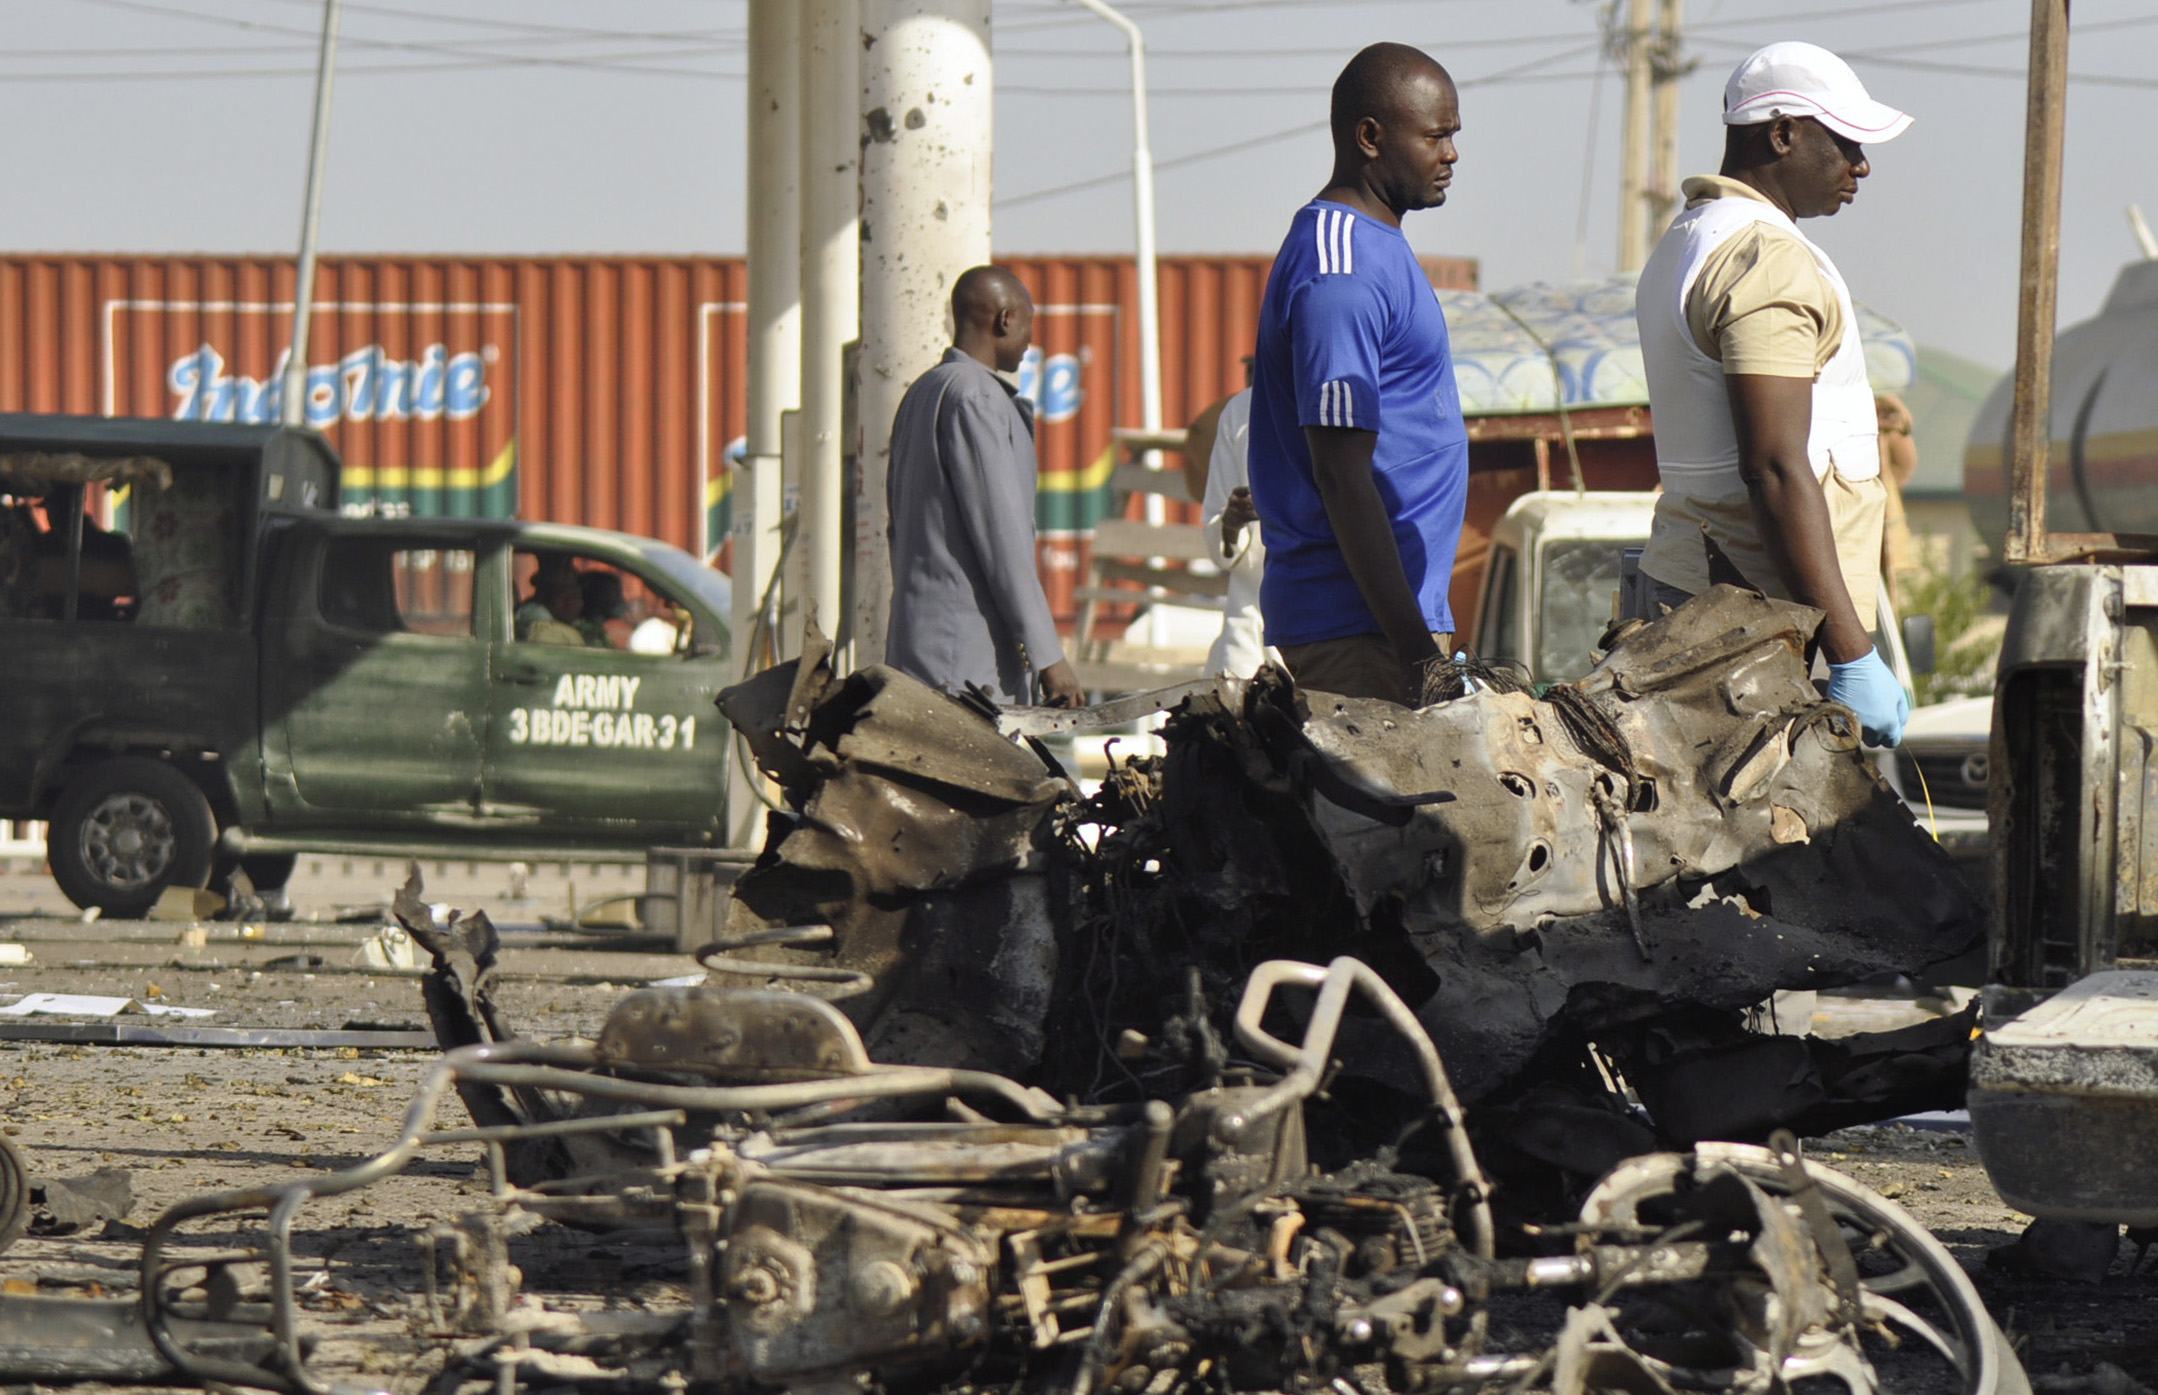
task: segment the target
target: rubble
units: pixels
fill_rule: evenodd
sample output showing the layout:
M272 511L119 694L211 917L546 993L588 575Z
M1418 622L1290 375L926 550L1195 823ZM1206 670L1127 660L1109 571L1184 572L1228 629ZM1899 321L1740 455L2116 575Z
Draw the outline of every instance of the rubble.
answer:
M722 940L730 950L760 949L760 960L842 971L875 986L847 1007L878 1058L906 1062L1005 1066L1041 1056L1059 933L1076 869L1059 823L1078 791L1034 749L1003 738L989 708L972 708L887 667L836 678L829 665L830 644L813 635L802 656L722 693L719 703L800 817L774 823L772 846L735 884ZM804 926L829 926L825 948L803 953L772 936Z
M990 716L884 668L835 680L821 650L723 694L722 704L800 817L776 820L764 858L739 883L726 930L734 945L810 923L831 927L823 948L774 957L872 975L879 991L846 1008L880 1056L897 1060L1041 1065L1046 1083L1089 1099L1170 1061L1103 1072L1108 1044L1130 1033L1175 1057L1152 1034L1183 1013L1187 976L1197 971L1216 1020L1257 957L1364 958L1413 1006L1473 1102L1507 1100L1559 1077L1623 1073L1670 1142L1761 1137L1780 1124L1823 1129L1941 1105L1959 1097L1971 1023L1961 1018L1840 1045L1749 1030L1743 1012L1775 993L1925 971L1979 942L1981 914L1955 870L1864 759L1850 714L1818 697L1801 658L1818 613L1724 586L1661 619L1622 630L1587 678L1533 695L1490 680L1420 710L1299 692L1280 671L1183 690L1162 731L1166 756L1117 766L1099 795L1083 803L1042 750L998 738ZM1019 733L1070 725L1062 716L1020 714L1003 725ZM1040 1051L1045 1031L1099 1049Z
M595 1043L487 1041L452 1048L418 1090L395 1148L346 1171L193 1199L159 1217L144 1241L142 1309L150 1337L187 1379L271 1390L321 1389L295 1339L291 1229L307 1205L388 1179L430 1147L483 1144L494 1204L432 1233L425 1329L456 1341L436 1389L521 1388L520 1381L733 1391L904 1388L926 1391L1400 1391L1698 1389L1766 1395L1815 1376L1870 1395L1917 1361L1930 1388L1980 1395L2020 1389L2020 1372L1958 1265L1890 1201L1800 1157L1787 1136L1768 1149L1724 1143L1630 1159L1591 1191L1572 1224L1498 1233L1486 1203L1491 1193L1439 1054L1405 1002L1365 964L1344 956L1326 967L1274 960L1256 966L1230 1017L1246 1061L1139 1104L1065 1104L991 1072L878 1064L844 1015L808 995L703 987L639 990L622 1000ZM513 1258L519 1239L547 1220L594 1230L664 1227L681 1243L686 1300L675 1309L579 1313L555 1308ZM1351 1020L1375 1023L1441 1141L1442 1167L1411 1173L1381 1154L1332 1170L1313 1164L1312 1118ZM452 1090L579 1102L543 1120L444 1128L436 1116ZM181 1322L256 1310L275 1347L251 1359L192 1346ZM443 974L468 959L467 1003L485 1002L486 921L460 917L431 940ZM561 1175L514 1181L510 1151L574 1139L606 1141ZM166 1258L186 1225L237 1235L232 1248L183 1262ZM259 1240L233 1225L267 1212ZM1302 1021L1293 1042L1271 1024Z
M1817 698L1801 661L1813 613L1727 589L1620 634L1586 680L1533 694L1491 671L1465 672L1456 697L1416 711L1301 692L1279 672L1185 690L1167 716L1164 757L1119 763L1089 799L1029 734L1052 719L946 697L881 667L837 677L826 646L724 693L721 705L787 797L694 982L652 983L623 995L590 1041L522 1037L492 994L500 944L487 917L427 905L416 873L393 904L399 934L432 962L420 985L441 1058L418 1088L393 1148L352 1167L182 1201L144 1232L139 1328L114 1348L163 1379L284 1392L324 1389L300 1332L294 1233L311 1206L385 1182L434 1148L482 1150L488 1203L417 1234L429 1259L412 1329L444 1365L431 1389L885 1390L1160 1395L1329 1389L1334 1395L1701 1390L1767 1395L1796 1386L2017 1395L2023 1375L1959 1265L1894 1202L1801 1156L1789 1132L1938 1104L1961 1087L1968 1020L1827 1042L1763 1031L1748 1012L1775 993L1922 970L1966 951L1980 927L1962 884L1861 756L1850 714ZM681 1281L668 1301L596 1308L565 1298L523 1250L543 1226L575 1226L600 1246L671 1236Z

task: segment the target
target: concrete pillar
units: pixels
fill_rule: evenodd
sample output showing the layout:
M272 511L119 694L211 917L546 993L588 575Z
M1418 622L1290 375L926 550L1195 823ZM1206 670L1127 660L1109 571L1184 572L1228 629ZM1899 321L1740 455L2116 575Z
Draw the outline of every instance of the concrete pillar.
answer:
M861 440L855 511L853 625L856 666L882 661L890 595L886 502L890 428L900 399L910 383L936 363L952 339L948 300L956 276L991 257L992 90L988 0L861 0L865 41L862 53L861 349L855 381Z
M804 564L804 617L813 606L818 626L837 638L844 628L842 587L844 472L849 443L845 439L845 355L859 328L859 152L856 98L860 32L858 0L801 0L801 138L801 396L803 452L797 542Z
M801 381L800 10L794 0L749 0L749 75L746 109L747 256L749 275L746 456L733 481L733 633L737 669L744 678L763 666L766 634L773 657L784 652L775 603L769 630L759 624L760 606L770 590L782 538L782 415L799 406ZM752 785L753 772L737 760L730 776L726 820L729 845L750 848L761 844L764 811Z

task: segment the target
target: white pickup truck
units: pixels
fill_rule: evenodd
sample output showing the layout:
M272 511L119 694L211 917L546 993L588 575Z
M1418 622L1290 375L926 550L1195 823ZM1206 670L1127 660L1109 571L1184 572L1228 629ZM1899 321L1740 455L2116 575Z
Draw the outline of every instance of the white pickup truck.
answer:
M1646 544L1656 496L1652 491L1537 491L1517 498L1495 526L1470 638L1480 656L1521 663L1538 682L1573 680L1589 671L1598 639L1614 618L1627 552ZM1879 761L1884 776L1953 855L1982 857L1986 832L1986 771L1992 699L1970 697L1918 708L1915 704L1902 746ZM1933 641L1931 617L1915 616L1899 620L1884 587L1875 630L1889 665L1910 693L1914 668L1931 668Z

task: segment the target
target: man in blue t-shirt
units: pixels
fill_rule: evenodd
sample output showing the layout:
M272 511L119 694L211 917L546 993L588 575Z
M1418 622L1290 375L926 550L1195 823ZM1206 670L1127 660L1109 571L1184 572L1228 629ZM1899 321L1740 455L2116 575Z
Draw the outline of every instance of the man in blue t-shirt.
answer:
M1358 52L1333 85L1331 115L1336 164L1327 188L1296 214L1269 276L1259 321L1249 442L1251 487L1269 549L1260 598L1266 635L1301 686L1338 694L1420 704L1431 665L1450 654L1453 625L1447 594L1465 506L1467 444L1443 315L1430 284L1399 226L1403 213L1443 204L1457 157L1458 97L1446 70L1417 48L1382 42Z

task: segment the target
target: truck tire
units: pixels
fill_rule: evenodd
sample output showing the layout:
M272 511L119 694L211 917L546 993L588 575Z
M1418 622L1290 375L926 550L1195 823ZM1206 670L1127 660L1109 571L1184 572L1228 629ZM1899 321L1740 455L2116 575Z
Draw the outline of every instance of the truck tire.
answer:
M168 763L142 756L120 756L89 767L67 786L56 808L48 841L49 868L60 890L77 906L125 919L144 915L168 886L202 887L209 877L217 831L210 804L201 789Z

